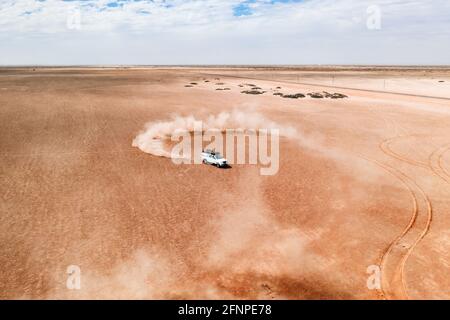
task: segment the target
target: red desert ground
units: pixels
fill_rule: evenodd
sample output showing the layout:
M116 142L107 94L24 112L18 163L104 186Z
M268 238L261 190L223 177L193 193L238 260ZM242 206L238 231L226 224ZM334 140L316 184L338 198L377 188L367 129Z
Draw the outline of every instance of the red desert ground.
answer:
M0 238L0 298L5 299L134 299L235 299L449 299L450 231L450 68L281 67L277 68L117 68L0 68ZM132 142L150 124L188 117L206 121L208 117L238 111L250 124L255 116L259 127L267 121L283 128L295 128L295 134L280 138L278 173L270 176L261 175L258 165L234 165L227 171L204 165L176 165L170 159L144 152ZM67 287L69 266L78 266L81 278L79 291ZM333 99L330 95L336 93L348 97ZM381 283L372 280L379 275Z

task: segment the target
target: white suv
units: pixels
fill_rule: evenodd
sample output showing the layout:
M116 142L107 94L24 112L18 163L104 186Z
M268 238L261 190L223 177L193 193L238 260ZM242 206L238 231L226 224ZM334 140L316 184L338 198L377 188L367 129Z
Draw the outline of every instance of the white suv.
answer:
M224 158L221 154L211 150L207 150L202 152L202 160L204 164L209 164L214 165L219 168L228 166L227 159Z

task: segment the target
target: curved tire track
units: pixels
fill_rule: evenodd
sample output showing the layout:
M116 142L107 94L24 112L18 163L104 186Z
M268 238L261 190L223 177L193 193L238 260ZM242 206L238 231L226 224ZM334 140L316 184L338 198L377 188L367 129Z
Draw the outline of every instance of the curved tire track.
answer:
M444 167L443 162L443 158L445 154L449 151L450 151L450 145L445 145L435 150L428 158L429 166L433 172L443 180L449 184L450 184L450 175L446 170Z
M394 141L405 138L414 137L418 135L407 135L405 136L399 136L382 141L379 146L383 153L384 153L389 156L401 161L409 164L427 169L429 169L430 168L428 163L415 160L407 158L393 151L390 146Z
M450 174L444 167L443 162L443 158L446 153L450 150L450 145L447 144L438 148L431 153L427 160L427 162L423 162L407 158L393 151L390 144L399 139L417 136L418 135L405 135L385 140L380 144L380 148L385 154L403 162L407 163L411 165L423 168L429 170L437 177L441 179L450 184Z
M411 217L407 225L403 230L388 246L382 253L379 263L382 277L381 296L385 299L399 299L404 300L409 299L407 283L405 275L405 267L409 259L416 248L429 232L433 218L433 209L432 204L428 196L422 188L416 183L414 179L401 171L391 166L384 164L377 160L370 159L360 154L356 154L361 158L376 165L400 182L403 185L410 195L412 203L412 210ZM431 166L427 163L409 159L398 154L391 150L390 145L392 142L400 138L419 136L420 135L398 135L399 131L396 122L388 118L398 137L388 139L381 142L379 146L383 153L392 158L429 170ZM382 119L387 127L388 121L383 115ZM444 152L439 154L439 159L442 160ZM443 170L441 160L439 167ZM375 114L374 110L370 110Z
M370 159L360 155L360 157L378 166L402 183L404 187L408 190L412 200L413 206L412 214L408 224L402 232L393 240L382 254L380 261L380 265L382 276L382 297L386 299L408 299L407 288L404 272L405 267L408 259L421 240L425 237L430 228L432 219L432 208L431 203L423 190L409 177L400 171L390 166L384 164L376 160ZM425 225L422 230L418 221L423 215L427 216ZM419 234L416 238L412 234L419 227Z
M423 240L430 230L433 217L433 209L432 204L428 196L422 188L409 176L394 167L384 164L376 160L370 159L364 157L364 159L375 164L394 177L402 183L409 192L411 196L413 204L413 210L411 218L408 224L402 232L388 247L383 253L380 262L382 277L382 296L386 299L409 299L406 279L405 278L405 268L408 260L419 243ZM397 135L399 136L382 141L379 145L381 151L388 156L406 163L429 170L432 167L427 163L410 159L396 153L390 148L391 143L402 138L420 136L418 135ZM438 155L438 159L442 159L444 152ZM413 237L415 230L418 230L419 234ZM396 127L396 122L392 120L392 124ZM441 161L438 166L443 169ZM382 117L386 122L386 118Z

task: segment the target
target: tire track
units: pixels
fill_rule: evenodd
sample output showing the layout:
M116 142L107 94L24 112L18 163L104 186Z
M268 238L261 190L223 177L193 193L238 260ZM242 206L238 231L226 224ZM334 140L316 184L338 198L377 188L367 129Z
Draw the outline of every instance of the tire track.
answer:
M444 167L443 162L443 158L445 154L449 151L450 151L450 145L447 144L437 149L430 155L428 159L429 167L433 172L443 180L449 184L450 184L450 175L446 170Z
M379 146L382 152L389 156L401 161L409 164L427 169L430 169L429 164L425 162L420 161L407 158L393 151L390 146L393 142L404 138L416 137L419 135L406 135L402 136L399 136L382 141Z
M430 199L422 188L416 183L414 179L398 169L374 159L368 158L362 155L357 155L361 158L379 167L397 180L403 185L410 195L412 202L412 210L411 217L407 225L404 229L388 246L382 253L379 263L381 270L381 298L388 299L404 300L409 299L408 293L407 282L405 276L405 268L408 260L418 245L425 237L429 232L433 218L433 208ZM402 157L391 151L388 147L386 150L384 144L399 138L397 137L382 141L379 148L387 155L399 160L430 169L428 165ZM397 133L399 133L396 122L389 118L390 121ZM387 119L382 115L383 122L387 125ZM408 137L413 135L405 135Z
M418 135L405 135L385 140L380 144L380 148L385 154L408 164L430 170L432 174L450 184L450 175L444 167L443 162L443 158L446 153L450 150L450 145L447 144L438 148L431 153L428 158L426 163L424 162L407 158L393 151L389 144L401 138L405 138L417 136Z
M407 281L405 274L405 269L409 259L421 241L426 237L430 230L433 219L433 206L427 194L412 177L392 166L382 163L377 160L368 158L360 154L356 154L361 158L379 167L400 182L408 192L411 198L412 204L412 208L411 217L408 223L401 233L394 239L382 253L379 261L379 265L381 269L381 298L388 299L404 300L409 299ZM430 170L428 163L412 160L397 154L390 149L390 143L399 138L419 136L421 135L408 135L405 129L401 128L403 132L403 136L399 135L400 131L399 126L393 119L379 115L387 128L392 127L397 137L388 139L383 141L379 144L380 150L389 157L420 167ZM442 150L438 155L439 165L442 171L442 158L446 151ZM369 109L376 117L379 112ZM450 150L449 145L447 150Z
M401 183L410 196L412 205L411 216L408 223L399 235L393 240L389 244L382 252L378 262L381 270L381 298L388 300L392 299L399 300L405 300L409 299L407 286L407 282L405 278L405 268L408 260L417 246L429 232L431 225L433 213L431 202L422 188L409 176L398 169L374 159L371 159L359 153L355 153L355 155L377 166ZM388 124L386 118L382 117L385 124ZM396 123L392 121L393 127Z
M431 203L423 190L408 176L397 169L373 159L370 159L359 154L359 157L378 166L395 178L407 189L412 199L413 207L411 217L408 224L405 228L389 245L383 252L379 262L382 275L382 283L381 294L384 299L409 299L407 292L407 286L404 274L404 270L409 257L420 242L426 235L430 229L432 218L432 208ZM424 227L417 237L413 237L413 233L416 228L420 228L418 221L425 213L427 217L426 222Z
M404 179L409 180L408 189L414 193L414 198L416 214L414 219L411 219L410 223L404 231L389 247L382 258L382 263L384 263L389 255L398 243L405 239L417 224L418 218L422 216L421 212L426 208L426 220L422 230L416 239L408 249L401 259L395 271L393 281L401 281L401 287L405 297L409 299L407 292L407 283L405 277L405 267L408 260L417 246L426 236L429 233L433 219L433 206L428 196L425 192L411 177L392 167L389 167L402 175L403 179L401 178L405 183ZM431 169L429 163L413 160L402 156L392 151L389 145L394 141L402 138L411 137L416 137L421 135L404 135L382 141L379 146L381 151L388 156L406 163L429 170ZM424 208L421 206L417 207L419 196L423 200ZM397 299L398 297L396 293L391 298ZM384 295L386 299L391 297ZM414 187L416 191L412 191ZM399 284L396 282L397 288ZM383 294L387 293L384 290ZM384 165L382 165L388 167L390 166Z
M395 299L404 300L409 299L407 292L406 283L404 279L404 269L408 258L412 251L407 248L413 248L418 244L417 240L421 237L421 233L418 238L410 236L417 227L417 220L424 215L423 208L426 201L422 197L421 189L415 183L411 178L394 167L384 164L377 160L369 158L358 152L353 152L356 156L380 168L391 176L401 184L407 191L411 199L412 207L411 216L408 223L397 237L394 238L382 252L378 262L381 272L381 298L386 300ZM395 121L388 121L385 117L381 117L386 127L390 125L398 132ZM376 119L377 113L370 110ZM357 135L353 127L350 129Z
M446 175L447 176L450 178L450 174L443 165L443 157L447 152L448 151L450 150L450 145L439 157L439 165L442 170Z

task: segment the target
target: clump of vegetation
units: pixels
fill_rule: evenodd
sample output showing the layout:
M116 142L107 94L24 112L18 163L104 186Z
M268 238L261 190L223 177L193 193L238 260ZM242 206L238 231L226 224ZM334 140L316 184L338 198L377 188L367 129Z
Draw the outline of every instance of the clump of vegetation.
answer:
M349 97L343 94L337 93L335 93L331 95L330 98L333 99L340 99L347 98Z
M308 97L309 96L312 98L320 99L324 98L339 99L347 98L349 97L345 95L340 93L331 93L324 91L322 92L320 92L308 93Z
M293 99L305 98L306 97L305 95L301 93L296 93L298 94L292 94L284 95L280 95L284 98L288 98Z
M314 93L308 93L308 97L309 96L312 98L319 99L323 99L324 97L324 95L320 93L316 92Z
M247 90L240 92L244 94L256 95L260 95L265 93L264 91L252 90Z

